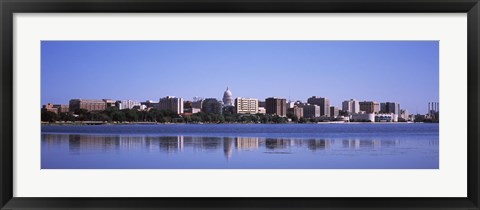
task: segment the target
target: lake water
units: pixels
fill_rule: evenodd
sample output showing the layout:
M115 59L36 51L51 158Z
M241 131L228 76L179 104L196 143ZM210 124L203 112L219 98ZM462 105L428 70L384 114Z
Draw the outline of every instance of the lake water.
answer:
M53 126L43 125L41 137L41 169L439 169L439 124L374 124L350 124L201 124L143 125Z

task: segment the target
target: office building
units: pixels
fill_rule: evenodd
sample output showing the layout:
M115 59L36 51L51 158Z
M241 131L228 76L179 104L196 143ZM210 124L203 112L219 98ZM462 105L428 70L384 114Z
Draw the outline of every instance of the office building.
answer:
M393 102L385 102L380 104L380 112L383 113L391 113L399 115L400 113L400 104Z
M271 98L267 98L265 101L266 114L269 114L281 116L286 116L286 99L279 98L275 97L269 97Z
M50 103L47 103L45 106L44 104L42 109L45 111L52 112L58 114L58 108L56 107L54 107L54 105Z
M303 117L306 118L316 118L321 116L321 110L320 106L314 104L302 103L297 103L297 106L302 108L303 110Z
M259 101L259 107L266 107L266 102L264 101Z
M292 108L288 108L287 111L288 112L292 114L298 118L304 117L303 108L304 107L295 106Z
M222 114L222 102L217 100L218 99L212 98L206 98L208 99L204 99L202 105L202 112L209 113Z
M170 110L177 114L181 114L184 112L184 108L183 107L184 103L183 98L178 98L174 96L167 96L165 97L160 99L159 102L159 109L162 110Z
M117 102L116 100L116 105L120 110L127 109L132 109L136 106L140 106L141 104L141 103L137 101L127 100L118 100Z
M311 96L313 97L308 98L307 103L315 105L318 105L320 108L320 116L330 116L330 103L329 99L315 96ZM305 114L305 109L304 111L304 116Z
M69 110L70 112L74 112L80 109L84 109L88 111L102 111L106 109L106 101L102 100L79 99L78 99L71 99L69 102Z
M362 101L364 102L359 102L360 107L360 111L363 111L367 113L379 113L380 111L380 104L378 102L372 101Z
M235 107L236 113L245 114L254 114L258 113L258 99L246 98L237 97L235 100Z
M347 111L350 114L358 113L360 112L360 108L359 101L358 101L354 99L352 99L342 102L342 109L343 111Z
M143 105L148 109L150 108L159 109L159 103L158 101L148 100L144 102L141 102L141 105Z
M258 113L261 114L266 114L266 110L265 107L259 107L258 109Z
M339 116L339 109L337 107L331 106L330 109L330 116L331 118L335 118Z

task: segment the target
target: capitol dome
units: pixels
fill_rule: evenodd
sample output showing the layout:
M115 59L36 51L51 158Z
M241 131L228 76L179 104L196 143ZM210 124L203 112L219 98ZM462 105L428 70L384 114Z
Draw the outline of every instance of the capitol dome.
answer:
M232 93L229 89L228 86L226 90L224 93L223 98L223 102L225 106L233 106L233 100Z

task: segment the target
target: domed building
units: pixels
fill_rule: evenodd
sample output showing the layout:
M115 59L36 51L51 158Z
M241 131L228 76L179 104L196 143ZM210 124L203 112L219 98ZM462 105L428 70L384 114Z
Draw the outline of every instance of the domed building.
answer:
M224 91L223 100L224 106L233 106L233 100L232 93L229 89L228 86L225 92Z

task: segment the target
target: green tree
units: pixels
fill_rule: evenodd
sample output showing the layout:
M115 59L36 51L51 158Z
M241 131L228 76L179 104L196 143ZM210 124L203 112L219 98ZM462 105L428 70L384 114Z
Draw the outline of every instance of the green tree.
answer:
M41 115L41 121L46 122L53 122L57 121L58 117L56 113L44 110L42 110Z

